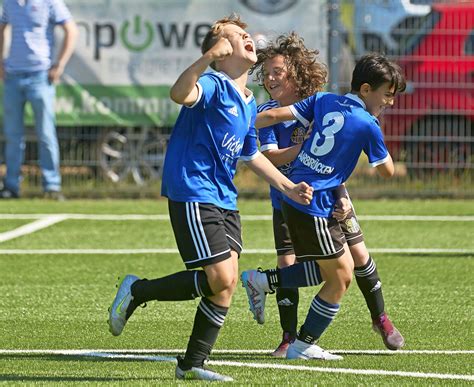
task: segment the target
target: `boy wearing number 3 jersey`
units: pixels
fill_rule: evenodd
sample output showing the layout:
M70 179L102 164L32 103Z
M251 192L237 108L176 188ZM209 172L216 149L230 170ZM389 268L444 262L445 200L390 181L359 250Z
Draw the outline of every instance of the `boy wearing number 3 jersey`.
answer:
M331 216L336 200L334 189L345 182L353 172L362 151L367 154L370 163L384 177L391 177L394 172L393 162L384 143L383 136L377 118L386 107L393 104L396 93L405 90L405 81L399 67L380 54L370 54L361 58L354 69L351 86L352 92L343 96L327 93L317 93L306 99L289 106L264 111L257 116L256 127L267 127L282 121L297 119L306 125L314 121L311 135L304 143L293 165L289 178L294 182L306 181L314 190L313 198L309 206L303 206L286 197L282 203L282 212L289 229L298 263L281 269L274 269L263 271L252 270L242 273L242 282L247 291L250 307L257 322L264 323L265 294L279 288L314 286L324 281L324 285L313 300L305 321L294 343L288 348L287 358L336 360L342 358L322 350L316 343L337 314L340 302L352 279L353 261L338 220Z

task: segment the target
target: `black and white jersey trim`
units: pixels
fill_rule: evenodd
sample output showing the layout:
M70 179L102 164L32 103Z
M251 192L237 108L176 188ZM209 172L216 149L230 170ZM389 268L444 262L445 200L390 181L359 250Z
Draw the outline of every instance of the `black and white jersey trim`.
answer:
M198 255L199 259L207 258L211 256L211 251L208 244L207 240L201 220L199 208L199 203L195 202L186 202L186 211L187 221L190 232L196 251Z
M187 263L194 263L202 260L216 257L231 251L230 248L224 250L215 254L212 254L205 234L203 225L202 225L199 207L199 202L186 202L186 211L187 223L193 242L198 258L194 260L187 261Z
M359 234L355 236L350 238L346 235L346 237L345 235L346 241L350 241L358 238L361 238L362 234Z
M315 229L318 239L323 255L332 255L337 253L331 237L331 235L328 227L328 223L326 218L318 217L314 217Z
M187 260L186 263L188 264L193 263L206 259L206 260L212 258L217 257L226 253L230 252L232 250L229 248L225 250L215 254L205 257L200 258L193 260Z
M242 245L234 238L228 234L226 234L226 237L233 241L239 248L241 250L243 249Z
M296 255L296 259L304 261L306 259L311 258L315 258L317 259L319 257L323 258L328 256L327 255L309 254L306 254L302 255ZM336 251L336 254L345 249L343 247Z

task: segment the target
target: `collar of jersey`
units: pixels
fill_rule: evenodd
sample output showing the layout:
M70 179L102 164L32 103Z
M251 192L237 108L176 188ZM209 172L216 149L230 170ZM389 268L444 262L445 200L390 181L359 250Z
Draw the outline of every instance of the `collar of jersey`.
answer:
M366 107L365 103L360 97L355 94L350 93L346 93L348 94L345 94L345 97L349 98L353 100L359 104L365 109L366 109Z
M249 103L253 100L253 94L251 90L247 88L245 89L246 91L249 95L247 96L241 91L236 82L232 79L225 73L221 71L216 73L221 74L222 74L231 84L234 88L239 94L244 101L248 104Z

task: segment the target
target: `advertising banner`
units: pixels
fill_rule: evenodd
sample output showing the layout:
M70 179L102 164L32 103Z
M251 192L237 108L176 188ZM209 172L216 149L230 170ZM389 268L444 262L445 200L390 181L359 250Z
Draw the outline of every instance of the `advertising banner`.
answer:
M322 61L326 62L327 42L327 12L325 0L163 0L65 0L78 25L79 35L75 52L57 89L57 120L59 126L77 125L122 126L172 126L180 108L168 98L168 90L182 71L200 56L200 45L212 22L234 12L241 15L242 20L248 24L248 30L256 41L275 38L279 34L295 30L304 38L307 46L319 50ZM61 29L56 28L57 45L62 42ZM264 99L264 92L256 87L260 99ZM31 112L28 108L28 116L31 121Z

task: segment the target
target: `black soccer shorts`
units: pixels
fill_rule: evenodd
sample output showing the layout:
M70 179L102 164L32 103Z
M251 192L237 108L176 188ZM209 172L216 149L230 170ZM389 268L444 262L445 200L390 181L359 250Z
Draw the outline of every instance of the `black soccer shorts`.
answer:
M281 210L273 208L273 228L275 247L278 256L294 254L294 250L293 245L288 227L285 221Z
M239 255L242 249L241 226L240 216L238 211L223 209L212 204L193 202L176 202L168 199L168 205L171 222L179 252L187 269L191 269L204 266L222 261L229 258L231 250L236 251Z
M344 254L344 243L346 243L345 237L338 221L334 218L317 217L302 212L293 207L286 202L282 202L282 212L289 229L295 252L296 258L299 262L311 260L330 259L338 258Z

